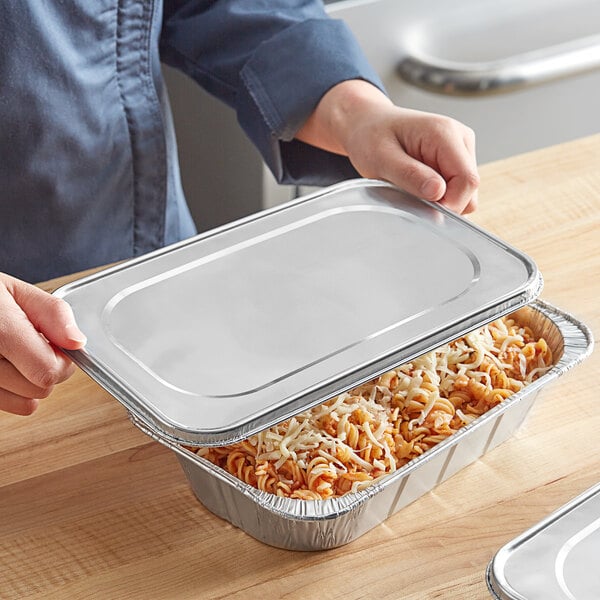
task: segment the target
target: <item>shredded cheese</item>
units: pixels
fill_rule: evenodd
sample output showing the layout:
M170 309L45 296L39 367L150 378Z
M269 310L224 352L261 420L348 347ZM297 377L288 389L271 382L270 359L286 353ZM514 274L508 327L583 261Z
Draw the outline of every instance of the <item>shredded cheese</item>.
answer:
M544 339L536 340L528 328L519 326L511 317L504 317L451 343L426 354L379 377L237 444L219 448L200 448L197 453L254 486L277 495L301 499L324 499L359 490L399 468L452 434L552 367L552 355Z

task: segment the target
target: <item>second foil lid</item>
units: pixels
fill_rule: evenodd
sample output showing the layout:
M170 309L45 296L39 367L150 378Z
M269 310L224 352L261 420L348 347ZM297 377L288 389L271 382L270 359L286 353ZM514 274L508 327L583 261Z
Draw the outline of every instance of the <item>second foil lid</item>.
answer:
M531 259L455 214L380 182L363 180L347 182L72 283L54 292L72 305L77 322L89 339L85 350L71 352L72 359L125 405L135 418L166 439L193 445L225 444L241 439L329 398L533 300L541 291L541 277Z

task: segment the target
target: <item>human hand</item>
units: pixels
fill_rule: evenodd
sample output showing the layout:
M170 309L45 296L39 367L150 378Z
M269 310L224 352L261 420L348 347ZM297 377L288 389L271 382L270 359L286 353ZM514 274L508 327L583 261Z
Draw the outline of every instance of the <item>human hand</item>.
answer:
M73 350L81 348L85 343L85 337L77 327L70 306L65 302L35 287L0 272L0 410L20 415L29 415L35 411L40 399L48 396L55 385L67 379L75 369L69 358L56 347Z
M479 181L475 153L475 137L472 130L456 120L440 115L395 106L378 88L363 80L349 80L336 85L324 95L316 109L297 135L298 139L327 150L348 156L355 168L363 177L386 180L421 198L437 202L458 213L470 213L476 209Z

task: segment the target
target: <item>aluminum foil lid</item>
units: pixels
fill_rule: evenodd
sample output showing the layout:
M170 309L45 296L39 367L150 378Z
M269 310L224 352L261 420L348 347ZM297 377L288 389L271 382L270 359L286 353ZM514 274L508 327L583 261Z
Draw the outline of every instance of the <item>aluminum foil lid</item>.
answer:
M199 445L223 444L238 440L274 424L533 300L541 290L541 277L534 263L526 256L457 215L378 181L359 180L344 183L220 228L70 284L54 292L69 302L88 341L85 350L69 353L78 364L122 402L137 420L170 441Z
M600 573L597 560L600 556L600 485L599 483L502 548L495 556L489 565L487 574L488 586L493 596L503 600L597 600L600 596Z

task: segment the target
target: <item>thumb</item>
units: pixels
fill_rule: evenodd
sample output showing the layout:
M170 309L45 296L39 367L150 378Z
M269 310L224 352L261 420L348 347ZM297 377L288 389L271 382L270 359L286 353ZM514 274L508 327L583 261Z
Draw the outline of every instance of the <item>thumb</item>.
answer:
M446 192L447 184L441 176L435 173L423 174L420 179L415 178L413 185L419 190L413 194L430 201L438 201L442 199Z
M442 176L431 167L407 154L399 153L392 158L386 167L385 174L388 175L387 179L407 192L413 195L429 201L438 201L442 199L446 192L446 182Z
M71 350L75 350L85 346L86 338L77 325L71 308L65 301L50 294L32 285L13 279L11 292L15 301L20 307L37 330L50 342L56 346Z

